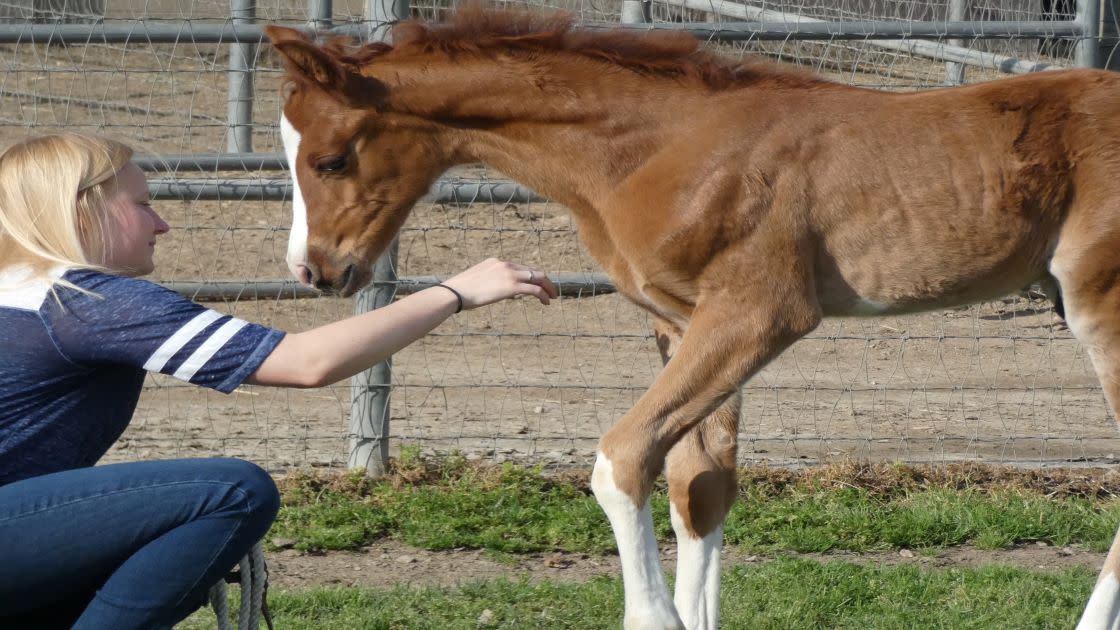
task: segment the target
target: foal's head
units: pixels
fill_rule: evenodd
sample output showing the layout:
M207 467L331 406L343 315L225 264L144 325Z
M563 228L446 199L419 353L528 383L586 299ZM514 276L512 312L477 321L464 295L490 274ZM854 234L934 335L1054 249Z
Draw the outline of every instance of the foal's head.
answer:
M553 125L582 119L584 111L568 102L579 86L620 77L618 69L626 69L632 82L639 79L679 83L692 90L719 90L775 75L727 64L697 49L696 39L681 33L590 32L573 29L573 17L564 13L492 11L476 6L458 10L448 24L433 26L404 22L393 30L394 46L374 42L358 49L336 41L321 47L296 30L272 26L264 28L288 69L288 92L281 122L282 137L295 184L294 217L287 260L293 274L306 284L348 295L368 283L375 258L389 245L413 206L445 169L475 155L471 130L509 129L508 121L537 120ZM565 79L548 78L547 72L563 65ZM618 90L623 96L635 91L630 88ZM606 99L603 89L590 91Z
M448 166L445 153L426 131L430 125L420 118L393 112L388 106L388 90L383 83L360 74L356 60L335 47L317 45L297 30L269 26L265 29L288 69L287 93L281 120L281 135L293 178L293 221L287 257L289 268L300 281L326 291L350 295L367 284L371 278L373 263L399 230L416 201L428 191L432 183ZM376 45L364 49L367 55L379 52Z

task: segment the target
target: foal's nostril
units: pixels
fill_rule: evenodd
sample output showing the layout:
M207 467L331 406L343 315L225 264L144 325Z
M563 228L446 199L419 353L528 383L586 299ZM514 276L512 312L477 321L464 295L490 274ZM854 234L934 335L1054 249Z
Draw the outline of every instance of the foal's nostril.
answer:
M339 280L338 285L340 289L344 289L348 287L352 279L354 271L354 265L350 263L345 269L342 275Z
M305 262L294 266L292 270L297 279L305 286L310 287L317 287L321 280L321 274L317 265L309 262Z
M295 265L295 274L298 280L305 286L312 286L313 278L312 271L305 265Z

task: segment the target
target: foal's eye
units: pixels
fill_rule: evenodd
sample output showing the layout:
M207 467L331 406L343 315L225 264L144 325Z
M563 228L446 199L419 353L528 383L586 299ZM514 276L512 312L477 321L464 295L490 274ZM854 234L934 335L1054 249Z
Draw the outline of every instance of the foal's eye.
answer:
M325 173L337 172L345 169L347 165L347 159L343 154L338 156L329 156L316 161L315 168L318 172Z

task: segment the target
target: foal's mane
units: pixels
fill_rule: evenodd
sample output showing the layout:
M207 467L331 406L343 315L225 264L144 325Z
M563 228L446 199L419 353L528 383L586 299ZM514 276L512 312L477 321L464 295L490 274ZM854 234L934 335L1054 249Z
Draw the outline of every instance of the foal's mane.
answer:
M456 11L447 22L434 26L412 21L400 23L393 29L394 45L371 43L356 49L348 38L336 38L325 46L342 62L358 68L376 59L386 60L421 53L441 52L451 58L464 55L492 55L499 52L566 52L608 62L642 74L696 81L713 90L725 89L766 81L801 87L828 83L807 72L787 69L766 61L754 61L734 64L700 48L697 39L686 33L646 31L583 31L575 29L573 16L565 13L537 13L522 11L490 9L480 5L468 5Z

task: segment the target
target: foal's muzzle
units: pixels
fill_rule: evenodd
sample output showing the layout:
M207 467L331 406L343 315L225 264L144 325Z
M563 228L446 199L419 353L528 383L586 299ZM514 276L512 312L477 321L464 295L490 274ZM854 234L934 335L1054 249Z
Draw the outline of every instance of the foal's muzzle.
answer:
M346 297L356 292L369 282L372 276L371 272L367 271L363 272L363 267L350 257L337 262L316 255L312 252L307 262L293 266L293 272L303 285L309 286L328 294L334 294Z

